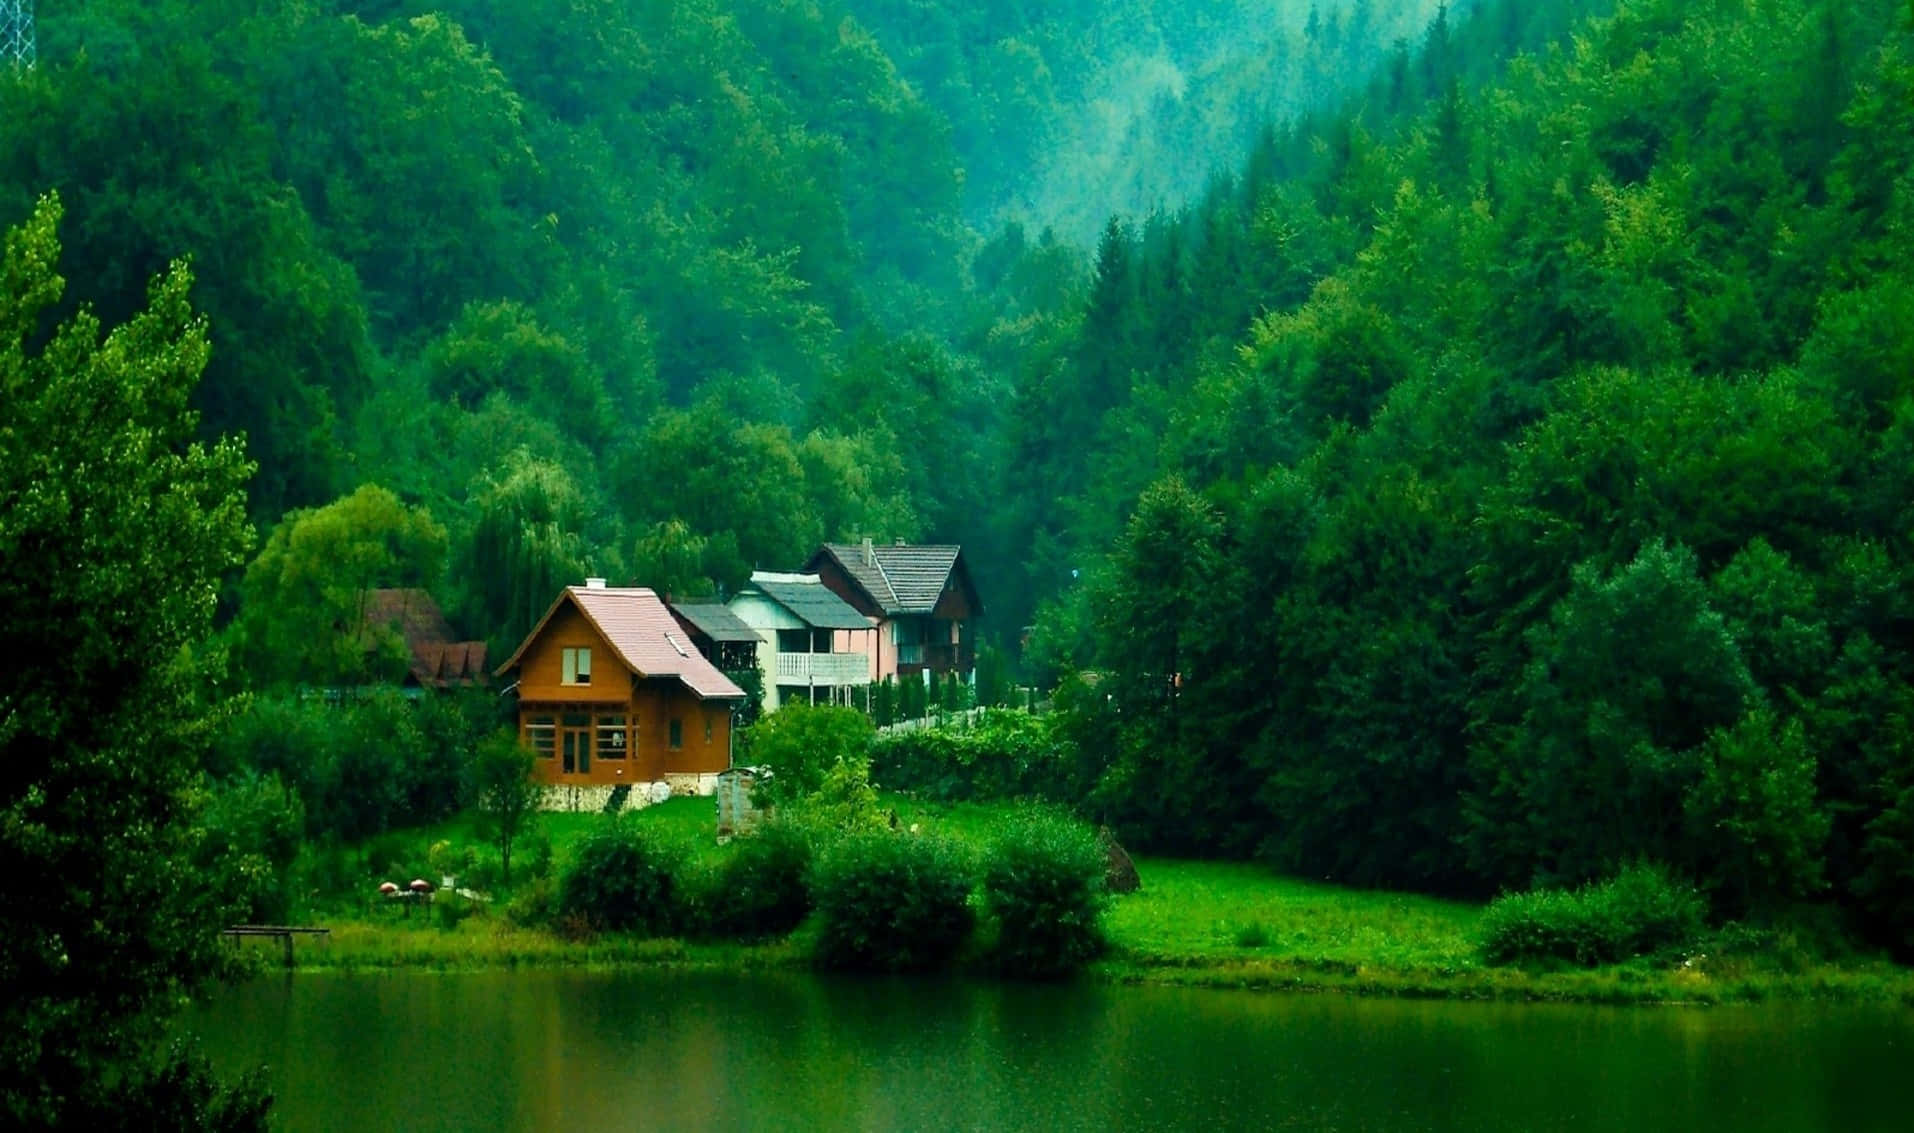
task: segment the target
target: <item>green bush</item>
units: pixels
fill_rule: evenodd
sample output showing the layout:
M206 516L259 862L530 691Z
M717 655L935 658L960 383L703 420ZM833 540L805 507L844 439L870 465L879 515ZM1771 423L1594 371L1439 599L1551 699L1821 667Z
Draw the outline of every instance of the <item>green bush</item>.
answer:
M636 932L662 936L678 929L683 922L677 875L681 866L680 855L635 824L614 818L580 843L559 880L557 910L559 917L593 931Z
M962 847L945 839L884 832L856 834L838 841L821 855L811 876L811 892L818 914L817 961L827 968L870 971L924 971L946 966L964 945L974 926L975 917L968 901L974 873Z
M548 879L552 876L554 864L554 849L549 835L542 829L535 829L520 840L514 857L523 861L523 871L526 876L541 880Z
M748 937L780 935L790 932L810 913L812 905L807 878L815 857L813 835L798 824L781 820L763 822L757 830L734 841L731 851L709 880L710 890L703 895L703 927L712 934Z
M301 800L274 775L221 784L210 792L203 815L204 838L193 857L201 876L219 878L215 887L234 903L236 917L256 924L289 920L292 907L291 867L299 854L305 819Z
M889 790L906 791L938 802L981 801L1021 798L1070 802L1070 783L1065 748L1048 720L1019 711L994 710L981 713L973 725L917 729L879 736L871 747L873 778Z
M992 956L1002 971L1021 977L1052 978L1068 975L1101 953L1106 943L1101 923L1104 900L1104 856L1094 833L1086 824L1055 813L1033 810L1019 816L1000 833L990 847L983 871L982 900L997 929Z
M520 927L548 928L556 924L558 919L558 903L555 887L548 878L539 878L521 887L506 908L505 915L509 922Z
M1484 916L1483 955L1490 964L1564 962L1593 967L1690 945L1704 929L1704 901L1693 888L1672 877L1660 866L1642 864L1627 867L1613 878L1572 891L1544 890L1502 896L1490 904Z
M874 729L868 717L854 709L834 706L813 706L795 702L784 706L743 733L746 762L769 769L770 774L759 779L760 803L777 804L799 800L820 790L833 769L841 764L866 765Z

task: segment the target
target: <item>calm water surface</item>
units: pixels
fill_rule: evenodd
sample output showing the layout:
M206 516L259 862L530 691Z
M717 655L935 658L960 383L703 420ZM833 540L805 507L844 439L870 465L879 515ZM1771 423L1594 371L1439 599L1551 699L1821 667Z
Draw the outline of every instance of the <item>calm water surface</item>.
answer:
M1697 1009L1518 1006L1148 988L1038 987L645 971L614 975L547 972L469 975L297 976L231 988L186 1018L222 1069L269 1064L281 1128L296 1130L593 1130L597 1129L874 1130L1895 1130L1914 1129L1914 1011L1803 1006Z

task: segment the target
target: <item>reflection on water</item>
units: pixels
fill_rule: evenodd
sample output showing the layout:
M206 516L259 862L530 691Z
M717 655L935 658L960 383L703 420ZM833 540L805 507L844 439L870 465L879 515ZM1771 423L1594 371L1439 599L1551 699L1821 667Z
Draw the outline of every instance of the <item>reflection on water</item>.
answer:
M612 975L545 972L470 975L300 976L234 987L186 1018L222 1068L269 1064L281 1128L355 1130L823 1129L1130 1130L1164 1129L1511 1130L1904 1130L1911 1125L1901 1080L1914 1062L1914 1012L1801 1007L1634 1009L1396 1001L1147 988L1057 987L647 971Z

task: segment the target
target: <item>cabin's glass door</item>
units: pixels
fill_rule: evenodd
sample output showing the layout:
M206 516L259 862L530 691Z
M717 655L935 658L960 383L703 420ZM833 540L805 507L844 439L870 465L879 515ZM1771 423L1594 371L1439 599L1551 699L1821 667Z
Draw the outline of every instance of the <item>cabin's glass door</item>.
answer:
M563 716L560 739L562 773L582 775L590 773L592 746L591 717L582 714Z

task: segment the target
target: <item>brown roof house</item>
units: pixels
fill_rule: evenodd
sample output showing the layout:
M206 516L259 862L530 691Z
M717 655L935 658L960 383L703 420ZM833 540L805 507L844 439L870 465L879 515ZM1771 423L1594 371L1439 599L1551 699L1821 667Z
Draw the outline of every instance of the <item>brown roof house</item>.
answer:
M568 586L497 674L514 673L521 741L536 753L535 777L550 787L545 804L552 809L609 809L658 801L673 794L712 794L720 773L730 765L733 711L746 695L700 651L660 597L648 588L608 588L602 579L588 579L585 586Z
M959 545L877 544L867 538L860 544L824 544L803 567L865 617L876 630L869 645L872 680L923 674L956 674L974 680L975 652L975 620L985 612L965 565Z
M405 671L401 681L409 695L417 695L424 690L442 690L480 686L489 682L486 661L487 645L481 641L458 641L439 607L427 591L415 588L370 589L364 592L362 628L368 653L391 652L404 659Z

